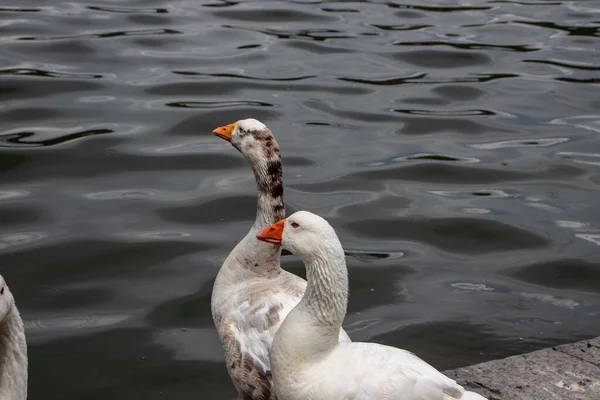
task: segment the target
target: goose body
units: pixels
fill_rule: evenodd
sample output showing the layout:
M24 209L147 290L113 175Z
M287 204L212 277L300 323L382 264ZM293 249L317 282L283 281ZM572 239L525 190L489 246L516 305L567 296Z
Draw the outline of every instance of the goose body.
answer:
M23 322L15 303L13 296L1 275L0 277L0 400L25 400L27 397L28 367L27 348Z
M214 130L215 135L227 140L246 157L255 175L258 191L257 216L249 232L233 249L221 267L214 283L211 301L211 311L225 355L227 369L240 399L261 400L276 399L272 384L270 357L271 345L276 332L287 315L300 300L306 288L306 281L301 278L282 269L280 265L280 247L257 240L256 233L283 218L285 214L283 198L282 167L278 144L269 129L257 120L247 119ZM351 341L346 333L338 328L339 341Z
M308 285L302 300L288 315L275 335L271 351L271 361L273 380L276 394L279 400L326 400L335 399L358 400L380 399L399 400L486 400L479 394L467 391L455 382L410 352L396 348L373 343L339 343L336 336L345 316L348 296L348 278L343 249L332 227L322 218L305 211L300 211L259 232L256 236L261 240L281 245L301 258L306 266Z

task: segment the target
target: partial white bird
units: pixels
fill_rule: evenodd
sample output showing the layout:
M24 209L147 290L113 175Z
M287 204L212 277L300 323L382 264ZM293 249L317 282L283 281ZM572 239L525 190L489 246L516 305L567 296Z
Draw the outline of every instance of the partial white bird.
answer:
M300 301L306 287L306 281L282 269L280 265L280 247L256 240L256 232L283 218L285 214L283 197L282 166L278 144L271 132L265 125L254 119L246 119L215 129L212 133L228 141L246 157L255 175L258 191L258 201L256 219L248 234L233 249L223 264L214 283L211 301L211 311L225 354L227 370L237 390L239 399L250 400L276 400L272 385L271 368L269 355L273 338L281 323L296 304ZM350 342L349 336L339 327L338 332L339 340Z
M27 347L23 321L16 306L14 298L3 277L0 275L0 400L23 400L27 399L28 366Z
M413 400L486 400L477 393L466 391L458 384L412 353L398 348L372 343L338 343L337 336L347 311L348 289L348 273L342 246L333 228L323 218L305 211L300 211L257 233L257 239L270 243L281 245L302 259L306 268L308 285L302 300L287 316L275 336L271 351L271 363L274 387L278 400L329 400L333 399L364 400L378 399Z

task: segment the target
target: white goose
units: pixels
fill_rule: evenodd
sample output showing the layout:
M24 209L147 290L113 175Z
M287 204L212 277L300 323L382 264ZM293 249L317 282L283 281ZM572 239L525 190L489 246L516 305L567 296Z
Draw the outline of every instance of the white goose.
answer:
M285 216L283 197L282 166L278 143L265 125L254 119L246 119L215 129L214 134L228 141L246 157L255 175L258 191L257 215L254 224L248 233L231 252L223 264L214 283L211 301L211 311L225 354L227 370L237 390L239 399L259 400L276 399L272 384L270 360L269 356L272 340L281 323L292 309L301 299L306 287L306 281L280 268L280 247L256 240L256 235L258 231L276 222ZM350 342L346 333L338 327L339 340Z
M13 296L1 275L0 278L0 399L5 400L22 400L27 399L28 363L26 341L23 322L16 306Z
M300 211L257 233L257 239L280 245L300 257L304 263L307 271L308 287L300 303L290 312L275 336L271 352L272 375L276 394L279 400L320 400L341 399L364 400L378 399L411 400L486 400L481 395L465 390L453 380L444 375L412 353L396 348L373 343L338 343L337 336L346 312L348 293L348 278L343 249L333 228L322 218L305 211Z

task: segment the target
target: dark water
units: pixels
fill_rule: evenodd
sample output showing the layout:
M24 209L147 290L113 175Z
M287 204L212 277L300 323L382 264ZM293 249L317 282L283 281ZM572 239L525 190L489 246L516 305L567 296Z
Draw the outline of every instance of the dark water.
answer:
M1 1L0 10L0 271L8 280L28 325L31 399L219 399L233 396L209 312L211 284L224 257L249 227L254 215L254 180L241 154L210 133L213 127L255 116L271 127L283 149L288 210L308 209L330 219L350 256L351 302L345 326L354 340L372 340L411 349L442 370L600 334L600 214L598 208L600 189L600 8L593 1L543 1L331 2L309 1L279 2L114 0L110 1ZM302 274L301 263L285 256L285 267Z

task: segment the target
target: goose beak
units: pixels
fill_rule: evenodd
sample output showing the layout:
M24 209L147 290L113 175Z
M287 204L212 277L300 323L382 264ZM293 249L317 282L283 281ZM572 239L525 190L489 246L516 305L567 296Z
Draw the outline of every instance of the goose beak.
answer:
M257 239L266 242L281 246L282 242L282 238L285 222L285 218L276 223L260 231L257 235Z
M236 122L231 124L219 127L213 130L213 134L229 142L231 142L231 135L235 128L237 124L237 120Z

